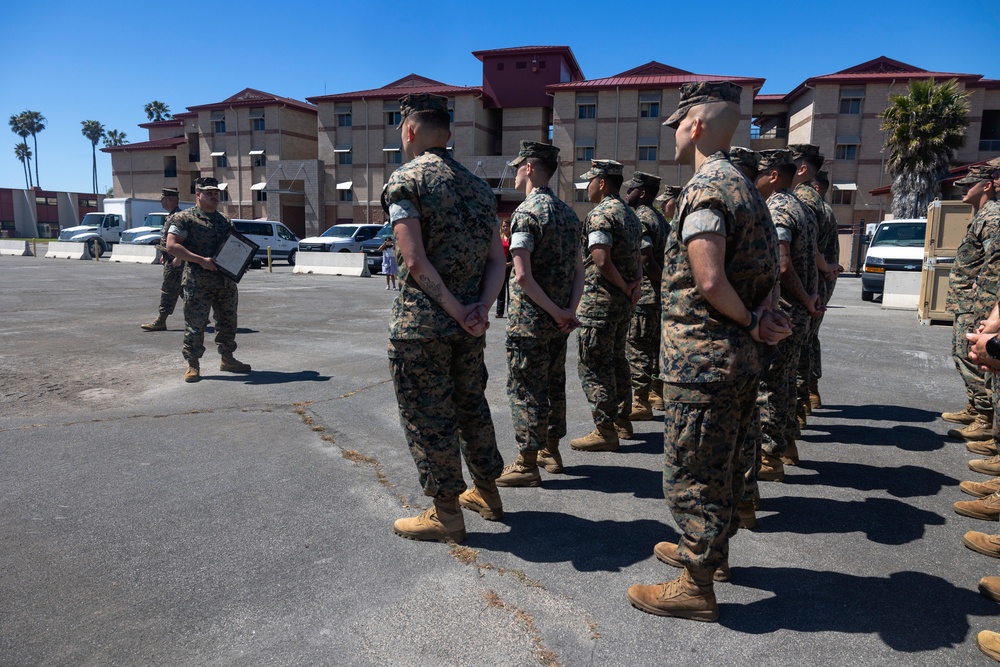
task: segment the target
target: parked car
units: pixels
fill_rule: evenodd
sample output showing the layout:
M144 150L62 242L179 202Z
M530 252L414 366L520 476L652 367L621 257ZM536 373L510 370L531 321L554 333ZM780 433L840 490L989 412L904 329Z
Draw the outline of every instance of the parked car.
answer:
M922 271L927 219L922 219L900 219L881 222L874 232L866 255L862 273L862 301L872 301L876 294L884 292L885 274L889 271Z
M372 239L383 226L378 224L346 224L342 225L336 225L328 229L320 236L307 238L300 241L299 247L300 251L321 252L360 252L362 242Z
M272 259L284 259L292 266L295 262L295 256L300 246L300 241L291 231L280 222L274 221L233 219L233 225L236 230L247 237L260 247L254 258L262 262L267 262L267 248L270 247Z
M382 227L372 239L361 243L361 249L366 255L366 259L369 271L372 273L380 273L382 264L382 252L378 250L386 238L393 238L393 231L391 225L387 223Z

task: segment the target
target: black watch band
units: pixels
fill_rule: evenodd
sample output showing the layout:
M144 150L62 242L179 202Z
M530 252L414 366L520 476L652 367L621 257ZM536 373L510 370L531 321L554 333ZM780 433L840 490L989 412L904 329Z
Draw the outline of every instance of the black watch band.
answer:
M993 359L1000 360L1000 336L995 336L986 342L985 349L988 355Z
M756 327L758 323L758 317L755 311L750 310L751 318L749 323L745 326L739 327L744 331L749 332L753 331Z

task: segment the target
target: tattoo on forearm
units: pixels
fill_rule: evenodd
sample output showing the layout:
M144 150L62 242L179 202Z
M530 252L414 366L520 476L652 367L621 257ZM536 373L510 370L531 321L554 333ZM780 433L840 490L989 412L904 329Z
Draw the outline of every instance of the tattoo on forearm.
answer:
M422 275L418 278L424 292L434 300L439 303L441 302L442 293L442 289L441 285L432 280L429 276Z

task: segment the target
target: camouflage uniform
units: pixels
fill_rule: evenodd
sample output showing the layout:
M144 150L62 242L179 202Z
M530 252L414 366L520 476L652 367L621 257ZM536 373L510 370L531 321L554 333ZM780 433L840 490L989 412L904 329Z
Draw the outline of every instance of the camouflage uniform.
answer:
M983 298L984 287L988 288L991 281L987 275L987 257L996 262L1000 259L991 257L1000 236L1000 217L997 210L1000 206L996 201L987 201L971 220L965 236L959 247L950 273L946 309L955 315L952 353L955 364L965 384L969 403L981 414L989 416L993 411L990 395L984 381L984 373L968 358L969 344L964 334L975 331L980 321L988 316L996 297L995 288L992 297ZM1000 271L1000 261L993 270Z
M612 262L625 282L634 281L639 265L639 250L642 226L635 214L617 194L609 194L592 209L583 225L582 243L588 251L584 253L585 282L583 294L576 314L582 325L578 332L578 371L596 426L609 426L621 417L627 418L631 402L630 371L625 349L632 306L631 297L603 277L589 250L593 244L609 245Z
M403 429L425 494L441 500L455 498L466 488L461 465L463 456L475 481L492 483L502 472L503 462L497 447L490 411L484 394L488 376L484 360L485 338L469 335L440 305L420 288L416 278L410 275L399 245L395 246L401 288L390 315L388 354ZM477 303L492 238L498 230L495 196L489 186L452 158L443 147L432 148L395 170L384 193L392 225L403 219L419 219L425 254L451 293L463 304Z
M796 417L796 379L801 355L808 340L810 315L804 305L787 295L782 288L782 306L792 319L793 334L778 343L775 356L763 375L758 400L761 409L762 449L769 454L778 457L784 454L786 446L798 436ZM816 292L815 235L816 221L812 211L787 190L776 190L767 198L767 206L776 231L778 242L788 242L791 263L807 295Z
M165 220L161 234L160 248L163 256L163 278L161 288L161 296L158 311L162 317L170 316L174 311L178 299L181 293L181 285L183 270L183 265L175 268L172 263L173 257L166 253L166 239L172 216L180 211L180 207L174 207Z
M743 448L750 430L761 363L757 345L741 326L717 312L698 291L687 253L688 238L704 232L725 234L726 241L725 275L745 306L752 311L768 298L777 279L777 241L764 200L721 151L708 157L683 191L675 223L667 240L662 287L662 338L660 366L666 406L664 425L664 493L683 536L678 545L678 556L693 567L716 569L728 556L728 542L740 523L734 508L743 495L744 475ZM710 223L721 220L721 228L705 221L706 211L714 211Z
M210 271L193 262L184 262L182 282L184 303L185 331L183 346L183 356L191 366L197 366L205 351L204 342L204 332L209 320L210 309L215 311L215 342L222 357L231 356L237 347L235 337L237 330L238 284L217 271ZM169 233L179 237L183 246L193 253L202 256L211 257L229 233L232 226L230 220L219 212L207 213L196 207L173 214L169 222Z
M510 304L508 313L506 347L508 366L507 388L516 440L520 451L536 451L546 446L547 441L557 441L566 434L565 363L568 334L561 331L548 313L530 299L516 280L510 283ZM572 208L555 196L550 187L538 187L517 208L511 218L511 250L524 249L530 253L531 275L546 294L559 306L568 306L571 296L574 270L580 248L580 222Z
M629 328L627 344L627 354L631 372L631 388L638 395L648 395L654 378L659 375L658 364L660 341L660 284L654 284L644 272L641 285L642 293L633 311ZM658 263L662 262L667 234L669 233L669 224L660 212L648 205L640 205L634 210L642 226L641 249L651 248L654 260Z
M812 288L806 291L810 294L819 294L820 298L819 304L823 303L823 294L821 284L826 281L818 277L816 271L815 255L819 247L818 242L821 233L825 230L829 233L831 222L828 218L826 204L811 183L800 183L792 190L792 194L804 204L813 214L812 245L812 263L813 269ZM810 316L806 321L807 332L801 343L802 347L797 368L794 394L798 404L809 404L809 385L812 374L812 357L808 352L811 338L815 335L820 321ZM797 421L794 432L799 433ZM796 337L794 332L792 338Z
M840 247L839 242L838 225L834 211L830 204L820 198L826 215L826 223L820 227L817 239L817 248L828 264L839 264ZM821 345L818 333L823 321L825 314L816 317L811 330L808 348L810 360L810 381L814 386L822 376L822 368ZM830 301L836 285L837 278L829 279L820 274L818 283L819 287L820 304L826 306Z

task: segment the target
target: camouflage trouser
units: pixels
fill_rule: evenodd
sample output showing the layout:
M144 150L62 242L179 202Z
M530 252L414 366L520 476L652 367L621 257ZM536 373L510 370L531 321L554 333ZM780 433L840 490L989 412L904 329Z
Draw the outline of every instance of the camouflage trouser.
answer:
M632 314L627 339L627 356L631 373L631 388L636 395L648 395L654 379L660 374L658 368L661 330L660 309L651 305L641 305L636 307Z
M808 332L808 313L802 307L792 307L793 334L778 343L775 356L762 375L757 400L760 410L762 442L761 446L764 451L771 455L779 456L783 454L788 443L793 441L799 435L796 417L796 380L799 361Z
M808 315L804 322L805 331L800 341L800 349L798 366L794 376L793 385L796 402L796 410L798 405L809 402L809 385L812 375L812 369L811 342L816 333L819 324L817 319ZM796 420L795 433L799 435L799 429Z
M461 463L463 457L474 481L490 482L502 474L503 460L497 447L493 422L484 392L488 377L484 360L485 338L461 333L439 338L412 340L389 340L388 357L398 405L401 424L425 494L440 499L454 498L466 489Z
M632 401L629 367L625 349L630 317L627 313L617 317L610 317L597 326L584 325L578 329L578 373L596 425L609 425L618 419L622 412L627 417Z
M953 345L952 352L955 365L965 384L968 403L974 406L979 413L986 415L990 415L994 413L990 392L984 381L984 372L979 370L976 364L968 359L969 349L969 343L965 335L970 332L975 332L982 318L976 313L956 313L953 328Z
M1000 414L1000 398L996 389L996 375L993 373L986 373L984 382L989 395L991 412L989 414L992 418L992 429L994 440L1000 443L1000 426L995 415Z
M551 337L508 337L506 344L508 367L507 388L516 440L519 451L537 451L545 446L548 440L558 440L566 435L565 363L568 334L558 334Z
M682 534L677 553L682 560L700 568L717 568L728 556L729 538L736 533L739 521L734 507L744 496L744 464L742 451L750 429L758 379L757 375L739 375L727 382L692 384L664 383L665 416L664 421L664 494Z
M741 453L744 479L744 493L737 500L741 502L748 502L753 500L758 490L758 480L757 476L761 461L761 445L762 441L761 428L761 411L756 399L753 405L749 429L742 443Z
M163 266L163 279L161 289L161 295L159 307L159 314L166 316L173 314L178 299L181 293L181 282L183 271L183 266L179 267L172 266L171 260L168 255Z
M821 343L818 334L819 329L825 316L821 316L814 321L809 343L809 351L811 362L811 380L816 381L822 377L822 358ZM820 292L820 301L822 305L826 306L832 297L836 284L836 279L832 280L826 280L821 277L820 282L821 289Z
M214 311L215 323L215 342L221 355L230 355L238 348L235 339L237 328L238 291L236 283L227 279L217 285L187 285L183 286L185 329L182 354L187 361L196 363L205 353L204 339L205 329L209 321L210 311Z

